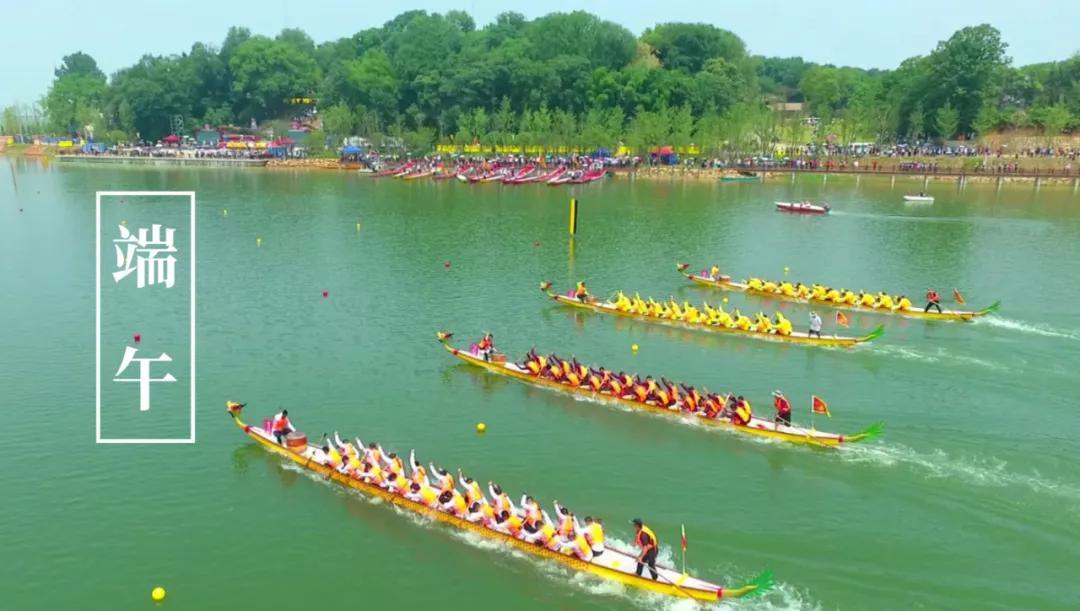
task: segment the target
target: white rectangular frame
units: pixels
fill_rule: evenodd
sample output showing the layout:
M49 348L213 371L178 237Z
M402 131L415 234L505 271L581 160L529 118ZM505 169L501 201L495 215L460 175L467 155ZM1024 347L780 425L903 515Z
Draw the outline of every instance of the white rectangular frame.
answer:
M97 191L95 206L95 247L96 277L95 289L96 377L95 440L96 444L194 444L196 439L196 382L195 378L196 366L196 315L195 310L196 296L195 292L196 280L196 203L194 191ZM190 312L190 435L186 438L102 438L101 433L101 205L102 197L119 197L188 197L190 204L190 255L191 259Z

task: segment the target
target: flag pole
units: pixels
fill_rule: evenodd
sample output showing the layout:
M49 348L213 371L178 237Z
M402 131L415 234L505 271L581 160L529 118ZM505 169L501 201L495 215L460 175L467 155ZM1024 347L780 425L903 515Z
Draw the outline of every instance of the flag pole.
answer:
M686 549L687 551L685 528L684 523L681 527L682 537L682 571L684 575L687 574L686 569Z

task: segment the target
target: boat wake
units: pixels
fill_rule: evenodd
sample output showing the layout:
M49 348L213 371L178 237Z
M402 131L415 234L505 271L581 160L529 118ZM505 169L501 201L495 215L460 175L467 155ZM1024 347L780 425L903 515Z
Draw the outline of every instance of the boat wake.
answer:
M860 464L867 464L884 467L904 466L931 479L957 479L971 485L994 488L1026 488L1032 492L1074 501L1080 501L1080 487L1051 480L1034 470L1027 474L1009 470L1007 462L998 458L976 457L954 457L939 448L925 455L901 444L884 444L860 445L849 446L846 452L833 454L837 460Z
M884 355L897 357L905 360L948 365L981 367L989 370L1005 372L1012 371L1016 368L1010 365L990 361L967 355L957 355L950 353L942 347L929 351L922 351L895 344L876 344L869 347L869 351Z
M1041 336L1075 340L1080 340L1080 332L1056 329L1047 325L1028 323L992 315L978 318L974 321L977 324L1012 330Z

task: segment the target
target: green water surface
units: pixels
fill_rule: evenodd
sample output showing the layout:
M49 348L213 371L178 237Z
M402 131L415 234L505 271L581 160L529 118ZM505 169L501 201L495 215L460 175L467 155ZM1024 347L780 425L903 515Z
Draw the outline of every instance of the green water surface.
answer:
M336 430L438 462L607 520L609 536L628 542L632 517L643 517L659 533L667 561L676 561L679 526L686 524L692 572L733 586L770 567L779 587L762 599L731 604L752 609L1068 609L1080 602L1080 476L1076 388L1080 325L1080 200L1069 186L930 185L934 206L905 206L900 197L918 183L811 177L754 184L613 179L579 189L377 180L352 174L44 166L9 159L0 188L0 399L3 405L0 608L113 610L151 608L150 587L164 584L172 610L338 608L550 609L693 608L687 601L668 600L569 573L420 520L310 478L244 439L224 415L224 400L245 401L251 422L284 407L310 436ZM101 190L194 190L197 195L197 443L171 446L95 445L95 192ZM886 324L885 337L857 350L819 350L660 327L554 307L536 288L545 278L563 290L580 278L602 296L619 289L695 301L723 296L688 284L673 269L678 260L700 269L715 262L737 277L752 274L839 285L912 294L959 287L973 307L1004 300L999 315L971 324L942 324L852 313L853 332ZM784 389L805 423L812 392L827 399L834 415L816 426L849 433L882 419L887 433L875 443L828 452L761 441L552 394L458 364L433 341L436 330L451 330L466 344L491 330L498 346L516 356L532 346L600 365L743 393L765 411L771 390ZM181 285L170 298L105 287L102 328L107 427L187 434L188 292ZM179 392L166 392L142 421L132 389L118 390L108 381L132 332L142 332L145 350L175 350ZM104 231L115 232L116 221L186 223L186 208L138 208L131 202L103 211ZM836 212L825 219L774 213L773 200L827 200ZM580 233L572 245L565 234L570 193L580 197ZM778 306L731 294L729 304L748 311ZM805 326L808 308L787 303L786 315ZM113 263L108 234L102 252L106 285Z

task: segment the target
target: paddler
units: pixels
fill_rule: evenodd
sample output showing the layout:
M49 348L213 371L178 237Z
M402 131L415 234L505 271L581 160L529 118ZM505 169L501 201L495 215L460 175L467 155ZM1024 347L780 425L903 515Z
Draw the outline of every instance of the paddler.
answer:
M557 529L559 535L567 540L572 540L575 535L580 529L580 525L577 521L573 513L564 507L560 506L559 502L556 499L553 503L556 511L556 514L559 518L559 523Z
M486 501L479 485L475 480L467 476L463 476L462 471L458 468L458 478L465 492L465 496L466 500L469 505L481 501Z
M470 503L469 512L465 518L469 521L475 523L483 524L485 527L492 528L495 523L495 515L494 510L486 500Z
M863 307L871 308L875 308L877 304L875 299L873 295L869 293L861 292L860 290L859 301L859 305Z
M720 269L717 265L713 265L710 269L709 274L709 278L714 281L721 279Z
M810 322L807 337L811 337L815 336L821 338L822 319L820 317L815 311L810 311Z
M906 311L912 309L912 302L904 295L900 295L897 301L896 305L894 309L898 311Z
M842 300L842 296L841 292L833 288L828 288L825 293L823 299L830 302L835 303L840 303Z
M284 437L296 430L291 424L288 417L288 410L284 409L273 417L271 428L272 433L279 444L285 446Z
M561 548L561 552L572 555L583 561L588 562L592 560L593 554L590 543L583 533L579 532L574 535L572 539L568 541Z
M880 309L891 310L893 307L893 300L887 293L883 292L879 292L877 299L877 303L876 307Z
M846 290L842 290L843 295L842 302L848 305L856 305L858 302L858 297L853 291L844 289Z
M774 390L772 394L774 398L774 406L777 413L773 422L778 425L783 424L787 426L791 426L791 405L789 401L780 390Z
M935 308L939 314L943 311L940 305L940 294L935 290L931 289L927 289L926 297L928 302L923 312L929 312L930 308Z
M601 519L586 515L585 520L584 535L591 546L593 557L598 556L602 554L604 550L604 533Z
M793 330L792 323L779 311L775 313L775 323L774 327L777 335L790 336Z
M406 499L423 504L428 507L435 508L438 504L438 493L432 488L425 483L422 484L414 482L409 486L408 492L404 495Z
M637 557L636 573L638 577L642 576L643 569L648 565L653 580L658 580L658 573L655 565L658 552L658 539L652 530L647 526L643 524L639 518L632 519L632 522L635 527L635 543L641 551Z
M787 297L794 297L796 294L796 288L791 282L787 281L780 282L779 289L780 293Z
M431 463L428 464L436 484L436 487L440 493L456 489L453 476L446 470L438 467Z
M763 281L759 278L750 278L746 283L748 289L756 291L762 290L764 285Z
M562 548L556 530L546 512L541 511L541 515L536 522L535 527L532 531L522 537L527 542L541 545L547 549L558 552Z
M451 489L442 492L438 497L439 505L440 509L457 517L464 519L468 514L468 506L463 496L457 490Z
M586 285L584 281L579 281L576 286L575 291L575 298L584 303L588 301L589 296Z
M415 459L415 450L410 450L410 461L411 471L410 478L413 482L425 485L428 485L428 480L425 468Z
M752 418L752 408L749 402L742 396L738 396L731 414L732 423L741 426L748 426Z
M515 509L508 496L503 491L499 485L489 481L489 492L492 500L492 504L495 510L497 515L505 513L515 513Z

